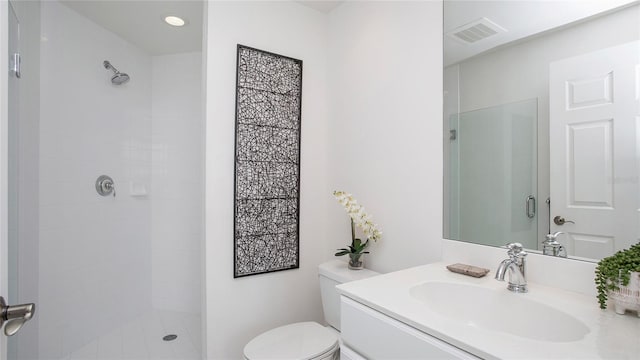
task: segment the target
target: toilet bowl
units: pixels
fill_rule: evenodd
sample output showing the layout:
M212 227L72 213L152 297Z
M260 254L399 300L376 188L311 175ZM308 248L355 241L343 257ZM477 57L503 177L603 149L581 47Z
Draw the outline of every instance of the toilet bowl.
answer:
M362 279L378 275L378 273L367 269L359 270L348 270L346 261L334 260L319 265L319 277L324 315L328 326L323 326L315 322L301 322L286 325L269 330L255 337L244 348L244 358L248 360L264 360L269 359L276 360L321 360L338 359L340 339L339 335L340 325L340 295L334 287L339 284Z
M270 330L259 335L249 342L244 349L244 357L251 360L258 359L298 359L302 360L321 359L334 359L339 349L339 343L337 335L326 328L315 322L301 322L283 326Z

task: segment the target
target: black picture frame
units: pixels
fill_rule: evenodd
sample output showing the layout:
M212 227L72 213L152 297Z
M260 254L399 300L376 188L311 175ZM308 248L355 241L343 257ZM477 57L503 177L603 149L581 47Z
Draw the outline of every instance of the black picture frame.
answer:
M238 44L237 48L235 128L234 176L234 278L299 268L300 169L301 149L302 79L302 60Z

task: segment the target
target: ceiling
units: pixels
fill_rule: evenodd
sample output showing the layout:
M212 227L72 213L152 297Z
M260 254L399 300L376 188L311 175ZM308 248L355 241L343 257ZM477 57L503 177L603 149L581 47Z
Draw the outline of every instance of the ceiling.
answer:
M345 2L347 0L337 1L326 0L320 1L300 0L295 2L297 2L301 4L309 7L324 13L328 13L338 6Z
M61 0L62 3L101 26L114 33L152 55L161 55L186 52L200 51L202 47L203 2L188 0L175 1L157 0L132 0L128 1L116 0ZM186 20L186 25L182 27L173 27L166 24L163 20L167 15L176 15Z
M514 1L446 0L444 4L444 30L445 34L450 31L484 17L488 19L507 30L471 44L467 44L445 35L444 42L445 57L444 62L445 66L451 65L501 45L524 38L599 14L632 3L639 3L635 0L556 0L552 1L532 0Z
M445 0L444 33L484 17L508 30L472 44L465 44L446 35L444 40L445 58L445 67L499 46L593 16L630 3L638 3L637 0L558 0L551 1L533 0L515 1L457 0ZM62 3L101 26L139 47L152 55L159 55L195 51L200 51L202 46L203 0L61 0ZM318 1L298 0L296 2L324 13L328 13L347 1ZM163 22L163 18L169 14L179 16L187 20L187 25L179 28L169 26Z
M203 0L60 0L60 2L87 18L135 45L152 55L160 55L185 52L200 51L202 46ZM334 1L328 0L316 1L300 0L296 2L324 13L328 13L346 1ZM166 15L176 15L188 21L186 26L179 28L169 26L162 21Z

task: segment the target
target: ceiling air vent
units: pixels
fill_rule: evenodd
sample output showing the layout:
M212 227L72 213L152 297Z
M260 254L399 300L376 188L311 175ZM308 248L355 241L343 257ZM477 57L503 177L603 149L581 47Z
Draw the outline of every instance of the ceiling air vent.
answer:
M486 18L479 19L447 32L446 35L467 44L471 44L502 32L506 32L506 29L503 28Z

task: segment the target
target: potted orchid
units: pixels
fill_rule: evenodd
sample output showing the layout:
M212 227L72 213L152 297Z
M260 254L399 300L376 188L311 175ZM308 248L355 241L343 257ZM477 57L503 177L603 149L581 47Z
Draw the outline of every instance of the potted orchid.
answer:
M351 225L351 244L346 248L338 249L334 256L340 256L349 255L349 269L358 270L364 268L362 255L370 253L365 250L369 244L369 240L378 241L382 234L377 225L371 221L371 216L367 214L362 206L358 204L352 195L343 191L334 191L333 195L345 209L350 217ZM361 229L366 237L364 243L360 238L356 238L356 227Z

